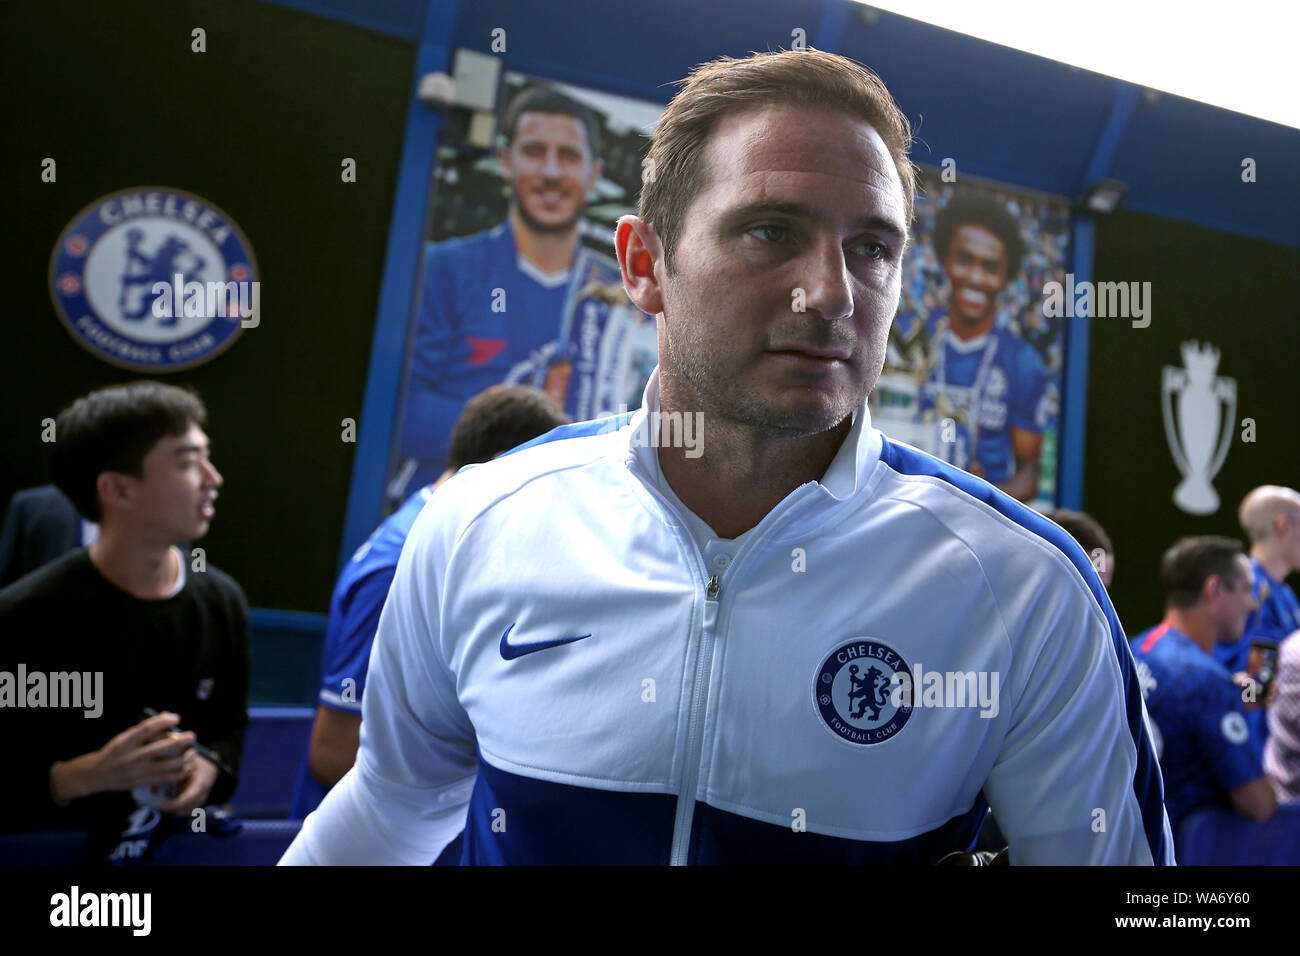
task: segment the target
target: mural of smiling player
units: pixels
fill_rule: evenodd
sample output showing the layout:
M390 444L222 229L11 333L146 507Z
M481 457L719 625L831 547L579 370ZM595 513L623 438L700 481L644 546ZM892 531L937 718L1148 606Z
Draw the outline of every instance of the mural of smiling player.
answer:
M930 316L930 356L919 406L924 420L938 430L937 453L946 460L994 484L1021 501L1030 501L1038 491L1043 434L1054 417L1057 400L1050 376L1036 349L1005 324L998 324L999 295L1019 269L1024 250L1019 224L1002 203L978 194L956 193L936 215L933 236L934 248L951 290L947 306L938 308Z

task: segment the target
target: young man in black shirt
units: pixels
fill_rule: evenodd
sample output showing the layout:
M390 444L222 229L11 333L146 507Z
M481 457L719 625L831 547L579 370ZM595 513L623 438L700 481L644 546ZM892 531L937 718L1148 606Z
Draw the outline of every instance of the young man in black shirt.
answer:
M96 391L72 404L57 418L49 459L54 481L85 519L100 522L99 539L23 577L0 592L0 712L8 772L0 793L0 831L88 826L108 835L151 828L159 817L145 806L188 819L195 808L225 802L233 792L246 723L249 658L246 598L228 575L180 551L175 543L198 540L207 532L222 477L210 460L205 408L194 393L152 381ZM145 707L160 713L142 720Z

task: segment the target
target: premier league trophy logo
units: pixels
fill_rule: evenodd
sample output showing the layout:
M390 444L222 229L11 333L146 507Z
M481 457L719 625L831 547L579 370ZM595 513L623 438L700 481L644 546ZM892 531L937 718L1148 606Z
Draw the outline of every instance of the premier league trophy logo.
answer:
M1175 462L1184 479L1175 490L1173 498L1178 507L1191 515L1213 514L1219 507L1219 498L1210 482L1217 475L1226 457L1236 411L1236 384L1234 380L1215 376L1221 353L1207 342L1202 348L1195 340L1181 344L1184 368L1163 367L1162 402L1166 435ZM1227 406L1226 414L1222 413L1221 404Z

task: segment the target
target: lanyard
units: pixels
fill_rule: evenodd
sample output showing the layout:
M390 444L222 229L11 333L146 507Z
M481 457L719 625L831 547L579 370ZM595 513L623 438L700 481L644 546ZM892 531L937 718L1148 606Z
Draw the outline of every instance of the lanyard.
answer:
M969 391L969 402L967 406L970 441L969 454L971 458L975 457L979 426L979 409L998 345L995 329L991 328L986 334L989 338L984 347L975 379ZM949 345L948 338L954 335L949 327L939 349L939 357L936 367L935 380L938 392L943 394L947 385L946 374L946 356Z

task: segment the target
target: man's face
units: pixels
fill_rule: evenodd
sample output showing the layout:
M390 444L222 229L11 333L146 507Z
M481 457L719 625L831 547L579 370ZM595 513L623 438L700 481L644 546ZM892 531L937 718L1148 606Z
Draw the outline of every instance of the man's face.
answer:
M519 118L512 144L500 153L506 180L511 182L520 216L531 229L540 232L564 232L574 228L585 204L586 196L599 179L603 163L592 160L584 125L575 117L558 113L524 112Z
M766 431L810 436L835 427L863 402L882 369L889 328L899 300L901 256L906 236L906 201L895 165L878 133L864 121L839 113L780 104L723 118L715 129L704 152L705 182L688 210L674 257L675 273L656 270L661 286L660 358L666 379L680 380L689 392L677 400L697 402L699 409Z
M1220 643L1231 643L1241 640L1249 616L1256 609L1257 604L1253 596L1253 572L1248 559L1244 556L1238 556L1237 561L1239 578L1235 586L1229 586L1227 582L1222 583L1215 616L1219 625Z
M1278 535L1286 561L1292 570L1300 570L1300 505L1289 510L1285 516L1285 521Z
M183 435L166 437L156 443L143 460L143 478L124 477L132 506L120 513L140 536L166 544L198 539L206 533L214 513L214 502L224 479L210 461L208 438L199 426L193 424Z
M942 261L952 287L949 311L951 319L977 326L993 316L998 294L1007 282L1007 259L1005 245L996 235L983 226L967 222L957 228Z

